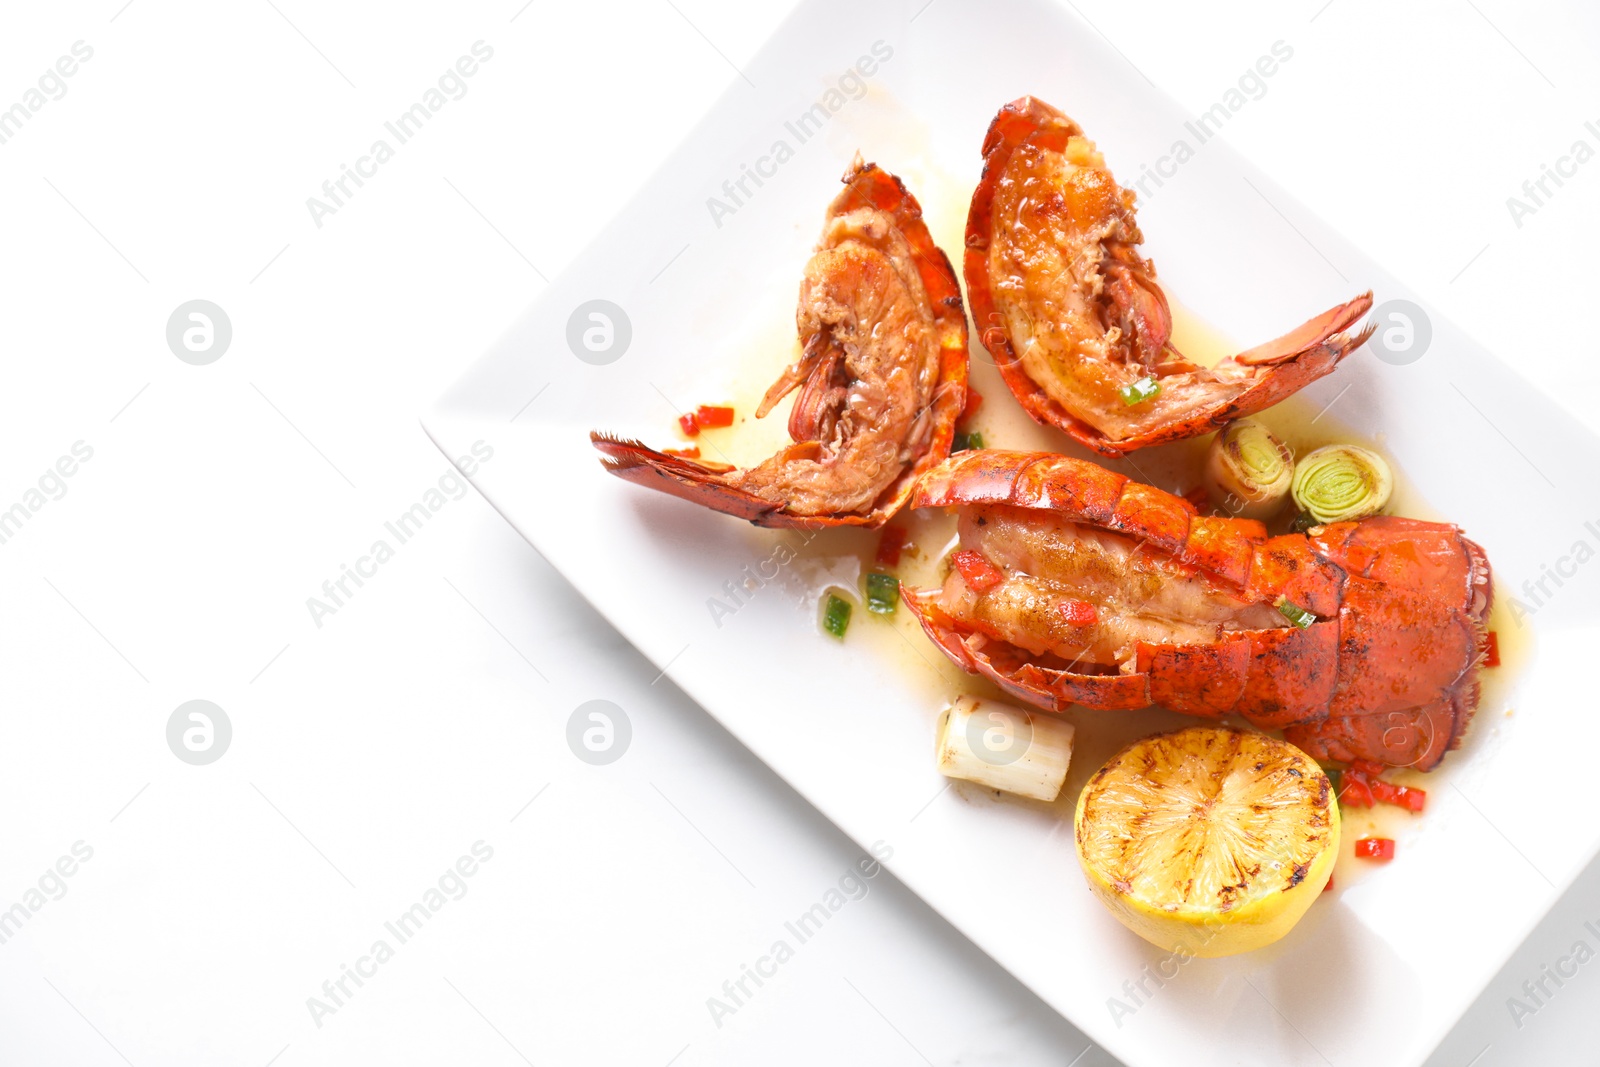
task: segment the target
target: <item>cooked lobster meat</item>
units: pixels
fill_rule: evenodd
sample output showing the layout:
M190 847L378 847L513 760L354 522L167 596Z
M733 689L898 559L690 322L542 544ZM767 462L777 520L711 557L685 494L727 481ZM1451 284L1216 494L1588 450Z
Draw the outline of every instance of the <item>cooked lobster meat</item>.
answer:
M1239 715L1261 729L1275 730L1316 758L1432 769L1460 740L1477 705L1485 623L1493 594L1484 551L1453 525L1382 516L1271 538L1259 521L1201 516L1189 501L1089 463L1053 454L988 450L960 453L924 476L910 505L958 509L960 545L942 589L901 591L930 638L955 663L1036 706L1059 712L1074 703L1101 710L1130 710L1152 705L1209 718Z
M1328 373L1371 332L1345 333L1372 308L1371 292L1321 314L1283 336L1205 368L1185 358L1171 343L1172 316L1152 263L1141 256L1133 193L1119 187L1094 143L1064 113L1030 96L1004 106L991 124L983 146L984 170L972 200L967 224L964 272L976 328L1013 393L1031 417L1108 456L1204 434L1231 420L1265 409Z
M595 432L590 436L612 474L769 527L880 526L905 504L917 476L948 455L956 421L965 402L968 352L965 314L954 270L930 237L918 203L898 178L857 156L843 180L846 186L829 207L819 247L805 268L796 318L803 352L769 389L755 414L764 418L788 393L798 391L787 426L794 443L749 469L667 455L638 443Z

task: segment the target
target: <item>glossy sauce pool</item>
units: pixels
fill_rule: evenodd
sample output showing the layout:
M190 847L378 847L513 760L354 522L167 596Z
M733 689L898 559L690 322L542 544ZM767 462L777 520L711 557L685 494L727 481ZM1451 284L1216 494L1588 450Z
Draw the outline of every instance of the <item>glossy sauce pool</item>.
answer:
M835 528L817 533L761 531L763 537L790 545L798 555L785 571L790 591L816 610L819 640L833 640L820 629L822 609L831 593L853 604L846 641L866 647L883 666L885 683L914 690L925 710L931 762L935 726L943 709L962 693L1010 700L988 682L959 670L927 639L909 609L878 617L865 609L864 580L871 570L891 570L904 585L927 590L942 584L955 533L954 515L904 511L891 522L909 533L898 567L884 568L874 564L879 532ZM801 355L793 318L801 265L797 263L793 287L774 293L763 307L747 309L749 328L709 361L708 380L724 383L703 395L672 398L689 409L697 403L730 404L737 412L732 427L704 431L691 442L666 423L656 443L698 444L705 459L752 466L791 442L785 427L793 398L786 398L764 419L753 418L763 394L785 365ZM1197 486L1211 436L1142 450L1119 461L1092 455L1059 431L1036 424L1020 409L973 332L969 385L984 397L980 409L958 428L981 433L986 447L1059 452L1092 460L1137 480L1180 494ZM1155 708L1132 712L1104 712L1074 707L1063 716L1077 726L1075 749L1065 788L1058 800L1048 805L958 781L949 792L963 802L1017 804L1055 813L1068 833L1078 794L1091 775L1122 746L1151 734L1203 722ZM1482 700L1462 745L1434 772L1390 771L1386 779L1437 795L1471 751L1488 743L1512 714L1513 681L1532 653L1527 628L1513 626L1503 601L1495 604L1488 627L1498 633L1501 667L1480 669ZM1352 885L1380 864L1353 856L1356 839L1371 836L1396 839L1396 862L1406 862L1408 842L1426 827L1428 816L1380 804L1371 809L1342 808L1341 855L1333 875L1335 893ZM1302 396L1296 396L1253 418L1275 432L1298 456L1329 443L1355 443L1387 456L1382 439L1363 438ZM942 174L907 175L908 186L917 191L935 241L946 251L962 249L968 192ZM1174 345L1195 362L1210 364L1244 348L1174 301ZM1397 468L1395 489L1386 513L1447 522ZM1271 528L1279 533L1287 515ZM1242 719L1226 723L1248 729Z

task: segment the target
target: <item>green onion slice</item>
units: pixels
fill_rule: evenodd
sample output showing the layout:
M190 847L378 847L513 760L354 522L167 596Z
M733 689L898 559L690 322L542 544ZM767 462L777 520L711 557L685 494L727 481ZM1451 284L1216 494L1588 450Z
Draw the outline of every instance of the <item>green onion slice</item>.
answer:
M866 577L866 607L875 614L888 615L895 613L899 598L899 581L897 577L885 573L871 572Z
M1120 388L1119 393L1125 405L1134 406L1157 395L1161 389L1159 382L1153 377L1145 376L1130 384Z
M1316 620L1314 614L1289 601L1286 597L1280 596L1275 604L1276 609L1292 624L1297 628L1304 629L1312 625Z
M848 627L852 609L850 603L836 595L830 594L827 601L823 618L823 627L826 632L842 640Z

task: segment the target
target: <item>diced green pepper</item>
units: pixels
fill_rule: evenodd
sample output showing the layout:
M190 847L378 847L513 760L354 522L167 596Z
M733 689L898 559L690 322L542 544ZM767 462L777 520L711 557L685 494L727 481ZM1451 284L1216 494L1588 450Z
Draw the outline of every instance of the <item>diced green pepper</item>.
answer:
M829 633L842 640L848 627L852 609L850 602L830 593L826 604L823 620L823 628Z
M1159 382L1153 377L1147 376L1119 389L1119 393L1125 405L1134 406L1157 395L1161 389Z
M868 574L866 580L866 603L868 610L876 614L885 615L893 614L896 610L899 598L899 581L897 577L887 574L875 572Z
M1280 597L1274 605L1281 614L1296 627L1302 629L1309 628L1315 621L1314 614L1289 601L1286 597Z

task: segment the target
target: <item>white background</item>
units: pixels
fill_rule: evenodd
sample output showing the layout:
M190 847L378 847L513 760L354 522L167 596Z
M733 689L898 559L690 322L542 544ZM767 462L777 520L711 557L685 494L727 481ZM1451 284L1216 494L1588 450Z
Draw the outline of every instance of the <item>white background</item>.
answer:
M0 907L10 906L80 839L94 854L0 951L0 1064L607 1063L1113 1063L884 874L720 1028L705 1007L861 854L631 650L473 493L453 501L319 629L305 604L449 470L415 418L642 184L782 19L788 7L685 0L599 5L505 2L327 8L285 0L107 2L7 10L0 38L0 107L9 106L80 39L95 54L0 151L5 216L0 297L0 509L17 502L79 440L94 454L0 551L0 631L5 739L0 748ZM1193 112L1209 106L1276 39L1292 43L1296 57L1225 130L1234 146L1593 427L1596 345L1588 323L1600 230L1600 160L1587 165L1519 228L1505 201L1600 121L1600 12L1575 2L1460 1L1129 5L1083 0L1076 7L1143 73ZM1589 1062L1600 965L1586 966L1518 1028L1505 1001L1600 922L1600 869L1591 867L1438 1051L1437 1065ZM454 100L319 229L304 204L479 39L495 52ZM479 839L495 850L454 900L318 1028L306 1005ZM168 715L195 697L223 706L235 732L224 758L204 768L179 762L165 744ZM208 367L180 363L164 339L172 309L196 297L222 305L234 327L231 348ZM585 766L564 742L571 710L598 697L626 709L634 740L615 765ZM1245 284L1268 264L1218 264Z

